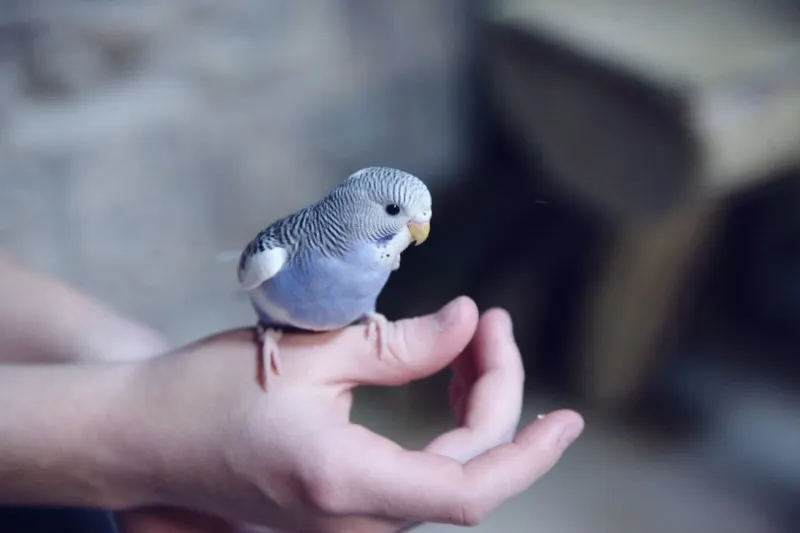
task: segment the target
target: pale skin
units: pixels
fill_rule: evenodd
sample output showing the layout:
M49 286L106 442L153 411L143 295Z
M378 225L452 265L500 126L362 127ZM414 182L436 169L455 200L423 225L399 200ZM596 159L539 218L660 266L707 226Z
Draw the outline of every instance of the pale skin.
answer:
M495 309L479 317L473 302L463 297L453 301L438 315L387 323L385 356L376 358L376 343L367 341L363 325L338 332L306 336L286 334L281 341L282 373L265 396L253 377L258 350L251 330L226 331L173 351L152 332L53 280L28 271L0 254L0 361L0 450L0 504L77 505L118 509L125 533L176 533L256 530L256 524L284 532L396 532L425 521L471 525L528 487L551 468L584 427L580 415L569 410L555 411L515 432L520 418L524 374L507 313ZM397 385L427 376L450 364L456 372L450 394L457 427L433 440L422 452L408 450L348 420L355 385Z

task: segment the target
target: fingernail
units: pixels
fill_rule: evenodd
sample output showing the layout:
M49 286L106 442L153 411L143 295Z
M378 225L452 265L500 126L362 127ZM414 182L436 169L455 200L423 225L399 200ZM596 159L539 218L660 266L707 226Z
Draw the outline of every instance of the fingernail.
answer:
M538 414L536 418L538 419L536 420L542 420L547 416L544 414Z
M453 324L458 314L457 308L458 306L457 301L452 301L436 313L435 318L436 323L440 330L446 330Z
M583 422L575 422L568 425L563 429L560 437L560 441L563 446L566 447L570 446L578 437L582 433L583 427Z

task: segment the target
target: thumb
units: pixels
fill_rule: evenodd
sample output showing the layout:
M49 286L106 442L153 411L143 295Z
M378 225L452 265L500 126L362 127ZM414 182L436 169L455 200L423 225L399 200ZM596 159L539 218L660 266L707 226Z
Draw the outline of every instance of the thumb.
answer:
M327 359L330 363L328 375L332 380L354 384L391 386L404 384L433 374L450 364L465 348L474 334L478 323L478 312L475 303L467 297L459 297L447 304L435 314L389 322L380 330L384 348L379 355L378 342L373 338L368 340L365 326L352 326L344 330L333 342L331 348L338 355Z

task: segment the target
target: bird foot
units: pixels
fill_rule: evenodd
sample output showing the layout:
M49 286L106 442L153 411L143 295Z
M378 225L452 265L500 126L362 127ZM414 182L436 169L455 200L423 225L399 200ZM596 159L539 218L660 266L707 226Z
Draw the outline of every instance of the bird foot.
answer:
M375 312L368 314L366 317L367 331L367 339L371 341L375 340L378 344L378 358L380 359L385 351L386 347L385 329L388 327L388 321L384 315Z
M281 375L281 367L278 342L282 336L282 331L265 327L259 324L257 327L257 338L259 345L259 350L257 376L258 383L262 389L266 391L268 378L274 368L275 375Z

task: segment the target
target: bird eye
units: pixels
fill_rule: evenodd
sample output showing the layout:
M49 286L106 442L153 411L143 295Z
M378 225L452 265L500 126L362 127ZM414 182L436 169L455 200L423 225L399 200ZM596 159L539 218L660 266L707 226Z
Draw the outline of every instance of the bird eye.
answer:
M396 204L388 204L385 208L386 213L392 216L395 216L400 213L400 207Z

